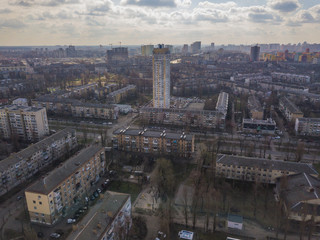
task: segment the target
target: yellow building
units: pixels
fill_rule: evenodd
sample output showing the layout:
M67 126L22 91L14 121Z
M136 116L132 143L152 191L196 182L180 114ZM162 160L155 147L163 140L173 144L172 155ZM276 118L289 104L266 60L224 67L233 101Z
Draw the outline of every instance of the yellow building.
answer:
M194 150L194 135L188 134L171 133L163 131L159 131L132 129L119 129L114 132L115 136L113 140L113 147L116 149L127 151L147 153L160 154L175 154L186 157L190 157Z
M46 176L36 182L27 188L25 191L27 206L31 222L39 223L47 225L51 225L57 222L60 217L68 211L70 207L74 204L82 201L85 196L88 196L92 185L101 177L105 169L105 153L104 148L94 145L82 150L76 155L68 160L59 167L55 169Z

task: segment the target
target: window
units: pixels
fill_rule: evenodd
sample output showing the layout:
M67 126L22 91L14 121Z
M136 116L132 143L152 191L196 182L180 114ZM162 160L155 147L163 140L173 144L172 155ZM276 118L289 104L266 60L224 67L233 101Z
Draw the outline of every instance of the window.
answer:
M42 205L42 203L43 202L39 201L39 204Z
M34 207L35 211L37 208L35 205Z
M37 201L33 200L33 203L36 204L36 202Z
M39 194L38 199L41 199L41 196Z

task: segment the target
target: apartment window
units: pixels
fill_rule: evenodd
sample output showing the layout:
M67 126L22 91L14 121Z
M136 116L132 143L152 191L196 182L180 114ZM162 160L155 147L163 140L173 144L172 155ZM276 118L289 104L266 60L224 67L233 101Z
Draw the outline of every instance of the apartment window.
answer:
M42 205L42 203L43 202L39 201L39 204Z
M37 201L33 200L33 203L36 204L36 202Z
M37 208L35 205L34 207L35 211Z
M39 194L38 199L41 199L41 196Z
M44 217L44 214L42 214L42 217Z

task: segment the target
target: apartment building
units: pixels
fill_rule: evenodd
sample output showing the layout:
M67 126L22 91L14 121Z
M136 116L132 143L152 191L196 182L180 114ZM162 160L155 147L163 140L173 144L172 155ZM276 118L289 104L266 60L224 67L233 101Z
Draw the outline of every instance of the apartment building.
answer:
M90 84L82 85L80 86L76 86L71 88L67 88L72 92L72 95L80 96L88 93L88 92L96 90L98 87L98 83L92 83Z
M264 116L264 112L262 107L258 99L253 95L250 95L248 99L248 106L250 117L250 118L260 120L262 120Z
M303 172L311 175L317 177L319 173L313 168L311 164L285 161L262 159L264 158L253 158L240 156L228 155L218 155L216 163L216 172L218 176L223 177L229 179L240 180L244 181L265 183L274 184L276 183L276 179L283 176L286 176Z
M283 114L285 117L287 121L295 121L297 117L298 118L303 118L303 114L295 104L286 97L284 97L279 100L279 109Z
M134 93L136 89L136 86L134 85L129 85L125 87L114 91L110 93L107 95L107 99L108 99L114 103L118 103L120 102L128 96Z
M218 99L216 105L216 110L221 113L225 116L227 115L228 106L228 102L229 94L224 92L221 92L218 97Z
M27 205L31 222L48 225L52 225L58 221L69 209L74 204L83 200L84 197L88 195L92 185L101 177L105 170L106 163L104 147L93 145L82 150L75 156L69 159L60 166L52 171L46 176L36 182L25 190L25 193Z
M225 125L225 115L218 111L190 109L178 109L170 108L172 109L160 108L156 108L146 107L140 109L140 119L145 122L149 124L158 124L165 125L178 126L210 129L219 128L223 129Z
M113 147L120 150L134 152L150 153L159 154L176 154L185 157L190 157L194 150L194 135L182 133L183 134L176 133L172 133L164 131L158 131L143 129L145 130L133 129L119 129L114 132Z
M66 128L40 141L17 153L12 154L7 158L1 161L0 162L0 196L4 194L16 186L26 181L43 168L66 154L66 153L74 150L77 146L77 139L75 130L70 128Z
M0 134L3 138L8 139L12 137L17 137L21 140L28 141L38 141L44 137L44 136L49 135L49 127L47 117L46 110L47 109L43 108L13 105L8 105L0 107Z
M272 119L270 118L266 120L250 119L243 119L242 128L243 131L246 132L255 133L270 134L274 134L275 132L276 126L276 122Z
M304 75L292 74L288 73L272 72L271 75L274 80L282 82L294 83L301 84L306 84L310 83L310 76Z
M68 236L67 240L110 240L125 239L126 234L130 229L132 224L131 211L131 199L130 195L113 192L106 192L101 199L102 201L97 203L90 210L78 225L85 227L81 228L77 228Z
M67 116L90 118L103 119L110 120L118 118L118 109L115 105L109 104L105 104L85 103L75 99L64 99L49 97L41 97L32 101L34 106L41 106L46 108L50 113L54 114L69 115Z
M314 136L320 136L320 118L296 118L295 125L295 131L297 135Z

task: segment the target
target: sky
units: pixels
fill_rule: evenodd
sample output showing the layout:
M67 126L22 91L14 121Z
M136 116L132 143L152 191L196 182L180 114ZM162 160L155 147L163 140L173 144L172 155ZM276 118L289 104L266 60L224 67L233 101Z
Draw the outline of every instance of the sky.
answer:
M120 42L124 45L156 44L160 43L171 44L189 44L195 41L201 41L204 45L213 42L218 44L295 43L303 42L320 43L320 0L235 0L231 1L213 0L66 0L0 0L0 46L64 45L108 45L118 46Z

